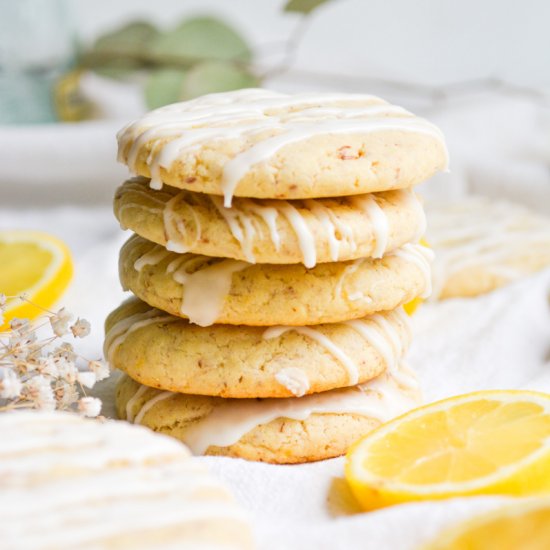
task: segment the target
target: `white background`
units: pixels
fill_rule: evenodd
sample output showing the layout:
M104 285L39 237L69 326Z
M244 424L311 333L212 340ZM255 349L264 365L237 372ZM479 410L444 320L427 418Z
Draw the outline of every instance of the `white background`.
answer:
M338 72L354 76L385 77L423 83L447 83L470 78L499 77L523 85L550 86L550 2L541 0L334 0L315 12L300 49L297 67L320 71ZM253 45L258 46L287 38L300 16L283 13L281 0L115 0L77 0L73 5L76 25L83 38L89 40L107 28L139 16L162 25L174 25L185 15L211 13L218 14L241 30Z

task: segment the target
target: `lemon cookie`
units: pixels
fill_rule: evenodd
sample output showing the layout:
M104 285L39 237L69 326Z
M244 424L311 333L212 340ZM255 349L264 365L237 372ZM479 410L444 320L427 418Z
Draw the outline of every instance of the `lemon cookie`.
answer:
M147 239L180 253L189 252L219 257L226 257L251 262L285 264L302 262L309 268L321 262L349 260L367 256L377 257L408 242L417 241L424 234L426 223L422 205L411 189L339 198L296 201L250 199L236 198L230 209L224 207L220 197L166 187L161 191L151 190L143 178L135 178L124 183L115 194L114 211L122 226L130 229Z
M145 426L184 441L194 454L223 455L276 463L300 463L330 458L344 454L352 443L385 421L418 405L419 395L416 379L410 369L401 366L399 380L385 374L367 384L299 397L272 399L231 399L181 394L149 388L124 375L117 387L116 404L119 417Z
M149 304L171 314L190 319L194 323L205 327L214 323L270 326L275 324L302 325L336 322L360 317L383 310L393 309L419 295L427 295L430 291L430 250L420 245L407 244L379 259L365 258L347 262L324 263L307 270L302 264L277 265L253 264L235 260L214 258L200 255L173 253L138 236L133 236L122 246L119 266L120 278L124 287Z
M408 318L401 308L351 321L307 327L274 326L269 328L228 325L198 326L150 307L136 299L131 299L120 306L106 320L105 354L111 365L125 372L140 383L157 388L185 393L238 398L299 396L357 384L370 380L386 370L394 370L409 346L410 338Z
M350 195L410 187L428 178L447 166L447 152L441 132L432 124L378 98L366 95L325 93L290 95L264 90L251 89L204 96L191 101L170 105L153 111L118 132L119 160L127 164L134 174L151 178L151 187L159 189L163 183L185 189L223 196L225 206L231 206L232 196L287 199L308 198Z
M433 298L470 297L486 293L550 265L550 220L522 206L485 197L471 196L455 200L451 203L434 203L429 205L430 225L428 239L437 254L433 267L434 283Z
M118 549L122 550L223 548L239 550L253 548L251 531L244 515L226 489L208 474L204 466L193 458L186 447L175 440L123 422L86 420L74 414L41 411L6 413L0 415L0 500L1 507L0 530L3 549Z

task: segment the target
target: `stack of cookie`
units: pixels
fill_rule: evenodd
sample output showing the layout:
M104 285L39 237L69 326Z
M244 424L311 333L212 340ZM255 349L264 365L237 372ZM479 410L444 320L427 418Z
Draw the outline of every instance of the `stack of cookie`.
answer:
M135 233L120 250L120 275L123 286L136 294L107 318L105 352L112 365L125 373L117 389L118 416L184 440L196 454L219 454L280 463L304 462L341 455L360 435L418 403L418 390L413 373L402 363L411 337L403 305L430 292L429 251L417 243L425 230L424 210L411 188L447 165L447 153L439 129L402 109L370 96L345 94L286 95L262 90L247 90L209 96L156 110L119 132L119 157L138 176L124 183L115 195L115 213L121 224Z

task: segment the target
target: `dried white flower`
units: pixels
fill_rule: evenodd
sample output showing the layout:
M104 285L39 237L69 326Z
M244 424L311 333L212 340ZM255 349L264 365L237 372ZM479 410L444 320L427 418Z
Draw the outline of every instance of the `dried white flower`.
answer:
M69 331L69 324L72 319L72 314L63 307L57 311L54 315L50 316L50 323L53 331L55 335L60 337L66 335Z
M4 334L0 333L1 362L0 371L0 412L23 407L47 410L59 409L77 411L87 416L97 417L101 408L101 401L96 398L82 396L78 389L91 388L99 380L106 378L109 374L109 367L101 361L91 361L78 355L71 344L59 340L61 336L71 332L75 338L82 338L90 334L90 324L84 319L79 319L70 327L72 315L63 308L55 313L47 316L53 335L46 336L42 339L38 339L37 328L44 329L48 323L37 323L34 327L25 319L12 319L10 323L11 330ZM0 294L0 323L7 299L4 295Z
M62 358L74 362L77 358L77 356L72 345L68 342L64 342L53 350L52 355L55 358Z
M5 294L4 293L0 293L0 312L4 312L7 304L7 298Z
M24 334L30 330L30 324L28 319L13 318L10 322L10 329L14 332L20 334Z
M57 408L61 410L65 410L69 408L79 400L80 396L74 385L69 384L65 382L60 382L54 391L57 404Z
M85 416L90 417L94 417L98 416L101 410L102 403L99 399L92 397L84 397L79 400L78 404L78 408L79 412Z
M95 374L97 382L103 380L109 377L110 373L110 369L106 363L102 361L95 360L95 361L88 361L88 368Z
M2 376L0 380L0 397L4 399L12 399L17 398L20 396L22 388L22 384L20 379L15 371L8 367L4 367L0 369Z
M78 372L77 377L77 381L83 386L89 388L93 388L93 387L97 381L95 373L91 372Z
M42 374L49 376L56 379L59 375L59 369L57 363L53 357L49 356L48 357L40 358L36 370Z
M49 380L45 377L41 375L37 375L27 380L23 385L22 394L29 400L32 402L35 408L43 410L54 410L56 403L54 393Z
M91 330L91 325L87 320L78 318L76 322L70 327L72 333L75 338L83 338L89 335Z
M78 370L75 364L71 361L61 357L59 357L54 360L56 364L58 371L58 377L62 379L71 384L73 384L77 381Z

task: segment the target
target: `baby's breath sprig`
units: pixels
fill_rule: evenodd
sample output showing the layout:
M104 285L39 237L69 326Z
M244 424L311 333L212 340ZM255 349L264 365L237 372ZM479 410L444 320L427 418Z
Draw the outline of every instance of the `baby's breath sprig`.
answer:
M8 411L23 408L46 410L65 410L74 411L89 417L98 417L102 404L100 399L86 395L86 388L92 388L96 382L109 377L109 369L106 363L100 360L89 360L76 353L72 345L61 338L71 333L74 338L84 338L89 335L91 328L87 320L79 318L72 324L73 315L63 307L56 312L44 310L45 314L33 325L26 319L15 318L10 321L10 330L0 333L0 411ZM0 325L3 324L3 315L6 310L8 297L0 293ZM44 337L39 338L38 333L42 329L52 332ZM24 296L18 296L19 299L32 303Z

